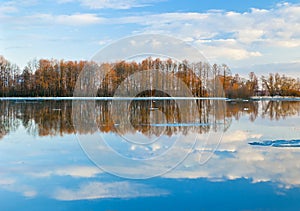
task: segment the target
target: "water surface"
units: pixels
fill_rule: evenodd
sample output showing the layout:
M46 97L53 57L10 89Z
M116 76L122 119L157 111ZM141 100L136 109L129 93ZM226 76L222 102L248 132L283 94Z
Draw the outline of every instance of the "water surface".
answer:
M213 103L207 100L197 101L198 111L191 111L189 105L183 107L191 112L181 112L173 100L145 100L129 102L130 111L120 104L119 113L111 114L111 100L98 101L92 105L97 128L89 127L86 117L79 122L74 123L72 101L10 101L0 101L0 182L1 210L66 210L70 209L83 210L261 210L296 210L300 208L300 150L299 146L300 132L300 101L269 101ZM196 143L189 155L181 164L167 173L148 179L125 179L104 171L95 164L81 147L79 136L91 135L97 132L106 139L108 144L115 152L130 158L141 159L148 159L152 156L159 156L167 150L173 150L179 154L183 152L174 147L173 139L178 136L182 137L183 142L187 141L196 134ZM118 141L120 137L130 140L143 141L149 147L136 149L127 143ZM135 166L128 166L123 171L129 175L140 174ZM145 168L144 173L162 166L157 163L151 163ZM120 170L119 164L113 160L109 162L110 168ZM81 115L89 115L85 107L75 111ZM126 113L127 124L122 124L123 117L116 114ZM160 142L150 143L158 137ZM221 143L217 138L222 133ZM80 125L76 130L75 124ZM210 135L212 139L206 138Z

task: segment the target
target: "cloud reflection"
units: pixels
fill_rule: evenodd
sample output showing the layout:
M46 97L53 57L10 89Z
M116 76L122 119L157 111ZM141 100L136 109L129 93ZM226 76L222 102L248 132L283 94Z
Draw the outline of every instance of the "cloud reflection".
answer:
M84 154L72 135L62 137L58 134L50 137L39 136L35 138L33 134L24 134L24 129L17 128L9 133L0 143L2 151L0 166L0 189L18 194L26 198L50 197L56 200L64 201L90 199L117 198L130 198L168 195L170 190L159 189L159 183L154 187L146 185L147 180L138 182L123 180L117 183L115 178L107 175L100 169L92 164ZM282 118L271 120L265 116L260 117L260 112L267 113L262 109L257 109L258 115L253 122L249 121L251 115L250 111L238 110L245 113L239 114L237 119L232 121L231 125L211 159L203 165L199 165L199 159L209 155L214 149L215 144L213 140L204 145L201 139L205 140L207 132L198 137L195 149L185 161L176 168L157 179L178 179L182 180L194 178L202 178L212 182L217 182L247 178L254 183L269 182L276 184L279 189L300 187L299 167L300 153L299 148L263 147L249 145L249 142L260 142L264 140L297 140L300 136L299 124L300 118L296 113L286 115ZM114 168L138 174L137 166L120 166L117 162L111 161L110 165ZM160 167L153 163L143 167L144 172ZM173 148L175 156L185 152L180 148ZM148 150L158 151L158 146ZM292 103L295 107L295 113L299 107ZM259 104L260 108L265 108L264 105ZM186 135L186 139L191 138ZM167 161L164 165L168 165Z
M299 177L300 167L297 162L300 158L300 151L296 148L269 148L253 146L248 144L249 142L263 139L271 133L275 136L282 134L289 133L290 136L299 136L299 134L292 131L288 131L283 132L286 128L276 128L277 132L271 132L274 130L273 125L269 126L266 124L255 124L250 128L248 128L249 131L239 129L248 124L247 121L240 120L238 124L234 124L223 139L218 149L214 154L211 160L204 165L200 166L197 162L198 157L197 153L193 153L184 163L173 171L166 174L164 177L169 178L206 178L211 181L215 181L234 180L242 178L250 179L253 183L262 182L269 182L276 183L280 188L300 187L300 181Z
M34 177L43 178L43 177L60 176L70 176L76 178L90 178L94 177L98 174L102 173L102 170L95 166L65 166L60 168L49 170L36 172L30 172L29 174Z
M60 200L66 201L79 200L92 199L115 198L128 198L145 197L149 197L167 195L168 193L167 191L150 187L146 185L136 183L128 182L114 182L110 183L96 182L91 182L84 184L82 184L76 189L59 188L54 192L53 198Z

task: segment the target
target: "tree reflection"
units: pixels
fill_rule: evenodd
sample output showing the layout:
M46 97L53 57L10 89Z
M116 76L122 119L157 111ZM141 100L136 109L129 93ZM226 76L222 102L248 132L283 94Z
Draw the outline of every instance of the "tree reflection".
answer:
M193 109L192 102L186 99L180 108L176 100L165 100L153 99L151 100L142 100L124 101L120 103L109 100L105 101L80 101L80 106L72 107L72 101L0 101L0 140L9 133L15 131L22 125L29 134L40 136L61 136L74 133L72 111L80 115L80 120L76 122L80 127L79 133L92 133L96 131L100 131L104 133L117 132L122 134L129 133L141 133L145 135L160 135L162 131L169 136L179 133L186 134L190 132L205 133L213 131L227 130L230 126L232 118L238 120L243 116L248 116L250 121L255 121L258 117L271 119L275 121L293 116L300 115L300 101L256 101L226 102L226 107L224 101L198 100L196 102L197 109ZM122 124L121 120L126 116L129 124ZM96 127L91 127L91 118L96 122ZM119 112L112 112L117 109Z
M257 101L229 101L231 102L227 102L226 117L230 118L234 118L235 120L239 120L242 116L247 115L249 115L249 119L252 123L258 117L259 113L259 102Z
M17 120L16 122L15 119L16 119L18 114L15 110L11 109L8 109L11 107L8 105L12 104L10 102L6 102L4 103L0 103L0 139L10 132L10 131L14 131L18 128L19 124Z
M300 115L300 102L296 101L274 101L264 102L263 100L262 105L262 118L268 118L271 120L277 120L284 119L290 116Z
M220 115L222 112L224 104L220 104L207 100L200 100L196 102L185 100L179 105L175 100L160 100L157 99L153 100L135 100L111 104L113 103L103 101L97 102L97 123L99 128L102 132L117 131L123 134L130 132L131 133L139 132L145 135L159 135L164 127L166 134L170 136L179 132L186 134L189 132L207 133L210 129L219 130L222 128L212 127L213 123L217 123L218 121L223 122L224 115ZM117 106L117 108L113 108L120 111L120 116L111 117L112 110L112 106ZM192 109L195 104L197 109ZM128 125L125 118L129 119ZM220 111L213 113L214 110ZM121 115L126 115L125 117Z
M28 101L24 102L16 101L2 101L0 104L1 109L0 112L0 133L2 137L10 132L17 130L20 125L23 125L27 132L32 135L45 136L51 136L68 134L75 133L72 126L71 113L72 105L70 101Z

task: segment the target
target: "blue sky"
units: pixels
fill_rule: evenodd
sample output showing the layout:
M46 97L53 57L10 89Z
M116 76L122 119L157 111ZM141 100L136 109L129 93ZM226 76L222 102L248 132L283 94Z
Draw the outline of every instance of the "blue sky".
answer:
M264 1L251 0L241 1L226 1L222 0L202 1L198 0L188 1L162 0L127 0L123 1L111 0L48 0L44 1L32 0L5 0L0 2L0 54L12 62L18 64L22 69L28 61L34 58L50 58L70 60L90 59L99 50L110 43L127 36L143 33L156 33L173 36L186 41L199 49L210 62L225 63L235 72L245 73L249 71L264 73L277 71L297 76L300 66L300 2L292 0L285 2L276 0ZM272 70L266 70L266 64L272 64Z

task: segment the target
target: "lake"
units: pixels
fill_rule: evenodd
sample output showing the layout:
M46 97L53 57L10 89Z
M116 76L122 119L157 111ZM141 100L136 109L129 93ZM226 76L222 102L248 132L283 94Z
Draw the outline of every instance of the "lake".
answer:
M300 210L300 101L271 101L267 100L257 101L242 101L165 99L117 100L106 99L94 101L90 100L60 100L20 101L12 100L0 101L0 195L1 199L0 210Z

